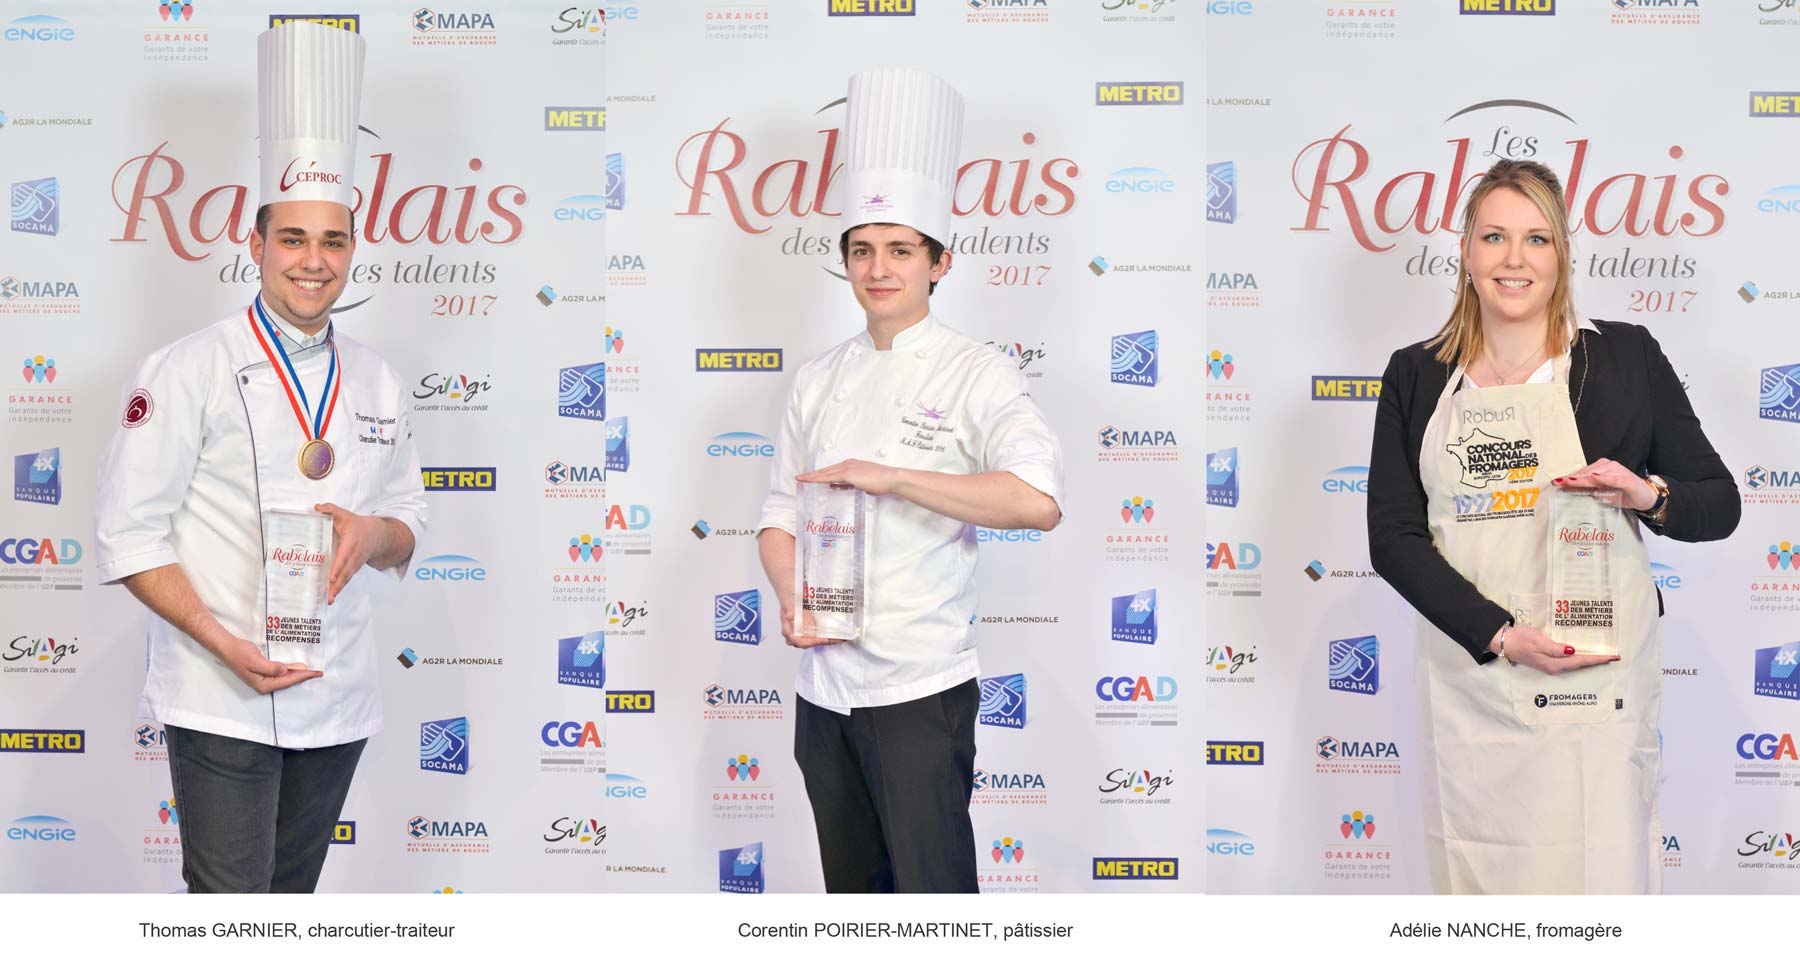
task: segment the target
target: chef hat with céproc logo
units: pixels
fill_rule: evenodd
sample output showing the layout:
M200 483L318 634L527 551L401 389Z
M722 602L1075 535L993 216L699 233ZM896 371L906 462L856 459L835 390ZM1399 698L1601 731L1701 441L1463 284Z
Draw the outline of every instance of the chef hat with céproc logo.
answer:
M350 207L354 204L354 168L361 91L364 72L365 40L348 31L305 21L289 21L258 36L258 69L260 205L289 201L331 201Z
M862 72L850 78L843 138L846 153L842 230L869 223L894 223L909 226L942 243L948 243L964 115L964 99L948 82L920 70L887 68Z

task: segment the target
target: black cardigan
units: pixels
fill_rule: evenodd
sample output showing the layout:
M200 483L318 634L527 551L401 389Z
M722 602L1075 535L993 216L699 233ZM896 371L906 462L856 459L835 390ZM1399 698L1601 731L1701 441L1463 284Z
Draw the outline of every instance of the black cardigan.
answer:
M1595 320L1600 332L1580 331L1571 357L1570 390L1581 445L1589 462L1608 457L1641 475L1657 473L1669 483L1669 512L1664 526L1643 523L1654 532L1689 543L1727 538L1739 523L1740 501L1735 482L1704 433L1684 391L1655 339L1640 325ZM1426 426L1452 371L1420 343L1395 351L1384 374L1374 429L1367 499L1367 524L1372 567L1416 610L1483 664L1496 658L1486 647L1496 631L1513 619L1508 611L1486 598L1445 560L1431 541L1418 459Z

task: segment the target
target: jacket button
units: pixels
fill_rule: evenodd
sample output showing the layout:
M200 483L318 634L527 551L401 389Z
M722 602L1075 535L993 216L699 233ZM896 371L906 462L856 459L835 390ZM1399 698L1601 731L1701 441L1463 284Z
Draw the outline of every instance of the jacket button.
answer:
M927 352L923 349L915 351L915 357L919 359L925 359L927 356Z
M878 457L886 457L889 451L884 447L878 449L876 453Z

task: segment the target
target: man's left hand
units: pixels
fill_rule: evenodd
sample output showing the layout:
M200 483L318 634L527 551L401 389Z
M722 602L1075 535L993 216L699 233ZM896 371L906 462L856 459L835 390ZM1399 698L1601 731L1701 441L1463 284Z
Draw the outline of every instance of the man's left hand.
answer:
M383 537L383 527L380 519L372 516L359 516L329 502L314 505L315 511L331 515L333 522L335 551L329 574L327 604L331 604L347 583L367 562L376 551Z
M1572 473L1552 480L1554 485L1568 491L1588 493L1603 490L1618 490L1621 495L1621 504L1628 509L1640 511L1649 509L1656 502L1657 492L1649 482L1615 461L1607 458L1602 458Z
M887 495L894 492L899 487L902 470L897 468L863 460L851 459L826 467L797 475L795 481L849 485L875 496Z

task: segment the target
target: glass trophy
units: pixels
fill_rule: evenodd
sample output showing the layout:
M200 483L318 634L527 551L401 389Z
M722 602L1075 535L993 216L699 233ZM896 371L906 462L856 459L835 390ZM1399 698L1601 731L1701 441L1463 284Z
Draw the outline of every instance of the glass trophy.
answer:
M865 625L866 566L873 513L873 496L852 487L819 483L799 483L795 568L795 632L797 636L849 640L860 637Z
M264 515L266 606L265 653L270 659L287 663L301 662L311 669L318 669L323 629L323 617L334 541L333 520L329 515L310 511L268 510Z
M1574 646L1578 654L1616 655L1621 647L1615 625L1616 600L1611 562L1614 545L1624 539L1629 529L1619 505L1622 498L1617 490L1581 493L1555 489L1549 492L1549 550L1546 634L1558 642Z

